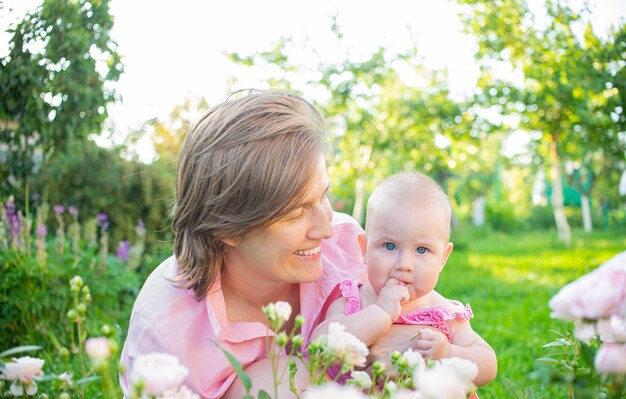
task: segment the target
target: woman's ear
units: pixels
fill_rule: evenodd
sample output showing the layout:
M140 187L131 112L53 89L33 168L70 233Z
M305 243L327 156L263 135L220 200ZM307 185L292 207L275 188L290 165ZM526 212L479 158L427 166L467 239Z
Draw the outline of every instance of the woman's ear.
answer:
M361 251L361 255L365 258L366 248L367 246L366 233L362 232L364 233L359 234L357 240L358 238L358 243Z
M220 240L222 243L231 247L236 247L236 239L232 237L228 237L230 238L224 238Z

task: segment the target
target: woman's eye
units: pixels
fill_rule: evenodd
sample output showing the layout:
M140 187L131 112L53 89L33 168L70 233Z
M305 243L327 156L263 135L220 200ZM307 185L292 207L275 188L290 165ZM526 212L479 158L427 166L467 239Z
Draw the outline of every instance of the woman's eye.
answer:
M424 247L418 247L416 250L418 254L426 254L428 251L428 249Z
M396 249L396 245L392 243L388 242L386 243L384 243L384 248L387 250L391 251Z

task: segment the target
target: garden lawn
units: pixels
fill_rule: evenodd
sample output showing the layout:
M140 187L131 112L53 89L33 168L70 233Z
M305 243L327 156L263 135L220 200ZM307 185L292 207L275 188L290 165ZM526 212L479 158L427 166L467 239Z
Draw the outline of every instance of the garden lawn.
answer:
M559 242L555 232L527 232L511 235L507 235L475 229L461 229L453 233L454 250L439 280L438 291L446 297L470 303L475 315L471 325L494 349L498 356L499 371L496 380L479 391L481 399L498 398L545 398L556 399L569 397L565 389L557 386L543 386L540 379L542 371L538 369L536 359L546 355L547 351L541 346L558 338L554 330L562 332L573 331L570 324L551 318L548 303L552 296L565 284L590 271L614 255L626 249L626 234L614 232L591 233L574 231L572 243L569 249Z

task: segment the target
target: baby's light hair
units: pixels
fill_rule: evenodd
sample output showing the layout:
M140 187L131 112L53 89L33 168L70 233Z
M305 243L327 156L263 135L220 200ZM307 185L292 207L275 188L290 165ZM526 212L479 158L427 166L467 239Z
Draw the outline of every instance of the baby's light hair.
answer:
M418 203L422 206L435 205L444 207L445 215L448 228L445 240L449 240L452 209L448 197L439 185L430 177L422 173L416 172L403 172L391 176L381 183L374 191L369 198L367 205L366 216L366 232L370 223L376 212L377 208L382 201L387 201L391 199L402 202L402 201Z

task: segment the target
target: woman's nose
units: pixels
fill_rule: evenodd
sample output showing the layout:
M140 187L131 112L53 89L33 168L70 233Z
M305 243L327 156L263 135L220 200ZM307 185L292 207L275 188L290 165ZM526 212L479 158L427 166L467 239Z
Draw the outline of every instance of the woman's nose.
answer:
M313 213L313 225L309 231L309 239L327 239L333 236L333 231L331 223L332 219L332 209L329 205L328 200L324 200L315 210Z

